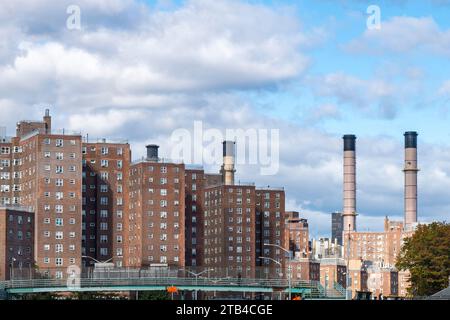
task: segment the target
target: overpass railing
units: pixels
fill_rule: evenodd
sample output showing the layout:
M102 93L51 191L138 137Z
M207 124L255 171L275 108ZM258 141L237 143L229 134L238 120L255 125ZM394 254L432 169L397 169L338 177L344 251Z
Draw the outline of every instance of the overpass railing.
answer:
M88 278L82 278L77 282L71 282L66 279L39 279L15 280L3 281L0 285L6 289L21 288L56 288L65 287L70 288L78 286L82 287L118 287L159 286L177 286L181 287L185 286L194 287L206 286L213 287L221 287L225 286L234 287L259 287L288 289L288 281L283 279L238 279L196 278L176 278L170 277L168 278L158 277L156 278L102 278L98 279ZM292 288L317 288L317 284L312 281L302 281L292 281Z

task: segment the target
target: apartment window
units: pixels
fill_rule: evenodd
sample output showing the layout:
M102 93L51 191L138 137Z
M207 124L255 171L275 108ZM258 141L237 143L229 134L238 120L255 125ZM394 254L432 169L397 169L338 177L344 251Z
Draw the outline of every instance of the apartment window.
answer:
M69 156L70 159L75 159L76 158L76 154L74 153L70 153Z
M101 153L102 155L106 155L110 152L109 151L108 147L102 147L101 149Z
M87 147L83 146L82 149L82 154L87 154Z
M63 264L63 258L56 258L55 261L55 265L58 266L62 266Z
M108 172L102 172L100 173L101 179L107 180L108 178Z
M70 226L71 225L75 225L76 221L76 219L74 218L70 218L69 221Z
M10 173L8 172L1 172L0 175L0 180L9 180L10 178Z
M63 199L64 197L64 193L62 192L56 192L55 195L56 199L59 200Z
M167 178L160 178L160 184L163 185L167 184Z
M108 249L106 248L100 248L100 254L103 256L107 256L108 254Z
M100 217L103 218L107 218L108 216L108 210L100 210Z
M108 167L109 165L109 161L107 160L101 160L101 167Z
M50 232L48 231L44 231L43 235L44 233L44 237L50 237Z
M116 228L117 231L122 231L123 227L122 228L122 223L117 223Z
M63 218L56 218L55 221L55 225L58 226L63 226Z
M64 156L62 152L57 152L56 155L56 159L59 160L63 160Z
M108 236L106 235L101 235L100 238L100 243L107 243L108 241Z
M104 231L107 230L108 230L108 224L104 222L100 223L100 229Z
M123 165L123 161L122 160L118 160L117 163L117 167L118 169L122 169Z
M63 147L64 144L63 139L56 139L56 147Z
M1 147L0 152L2 154L10 154L10 148L8 147Z
M50 245L49 244L45 244L44 247L44 251L49 251L50 249Z
M51 156L51 152L47 151L45 152L44 153L44 158L50 158Z
M5 159L1 159L0 162L0 167L10 167L10 160Z
M63 252L63 244L56 244L55 247L55 253L59 253Z
M43 260L45 264L49 264L50 262L50 258L46 257L45 256Z
M122 185L118 184L120 185L117 185L117 193L122 193L123 192L123 188Z
M167 173L167 167L166 166L162 166L160 170L162 174L163 173Z
M161 189L160 192L161 196L167 196L167 189Z
M108 185L106 185L102 184L101 186L100 184L100 191L104 193L107 192L108 192ZM95 189L95 186L94 187Z
M56 173L58 174L62 174L64 172L63 167L64 166L56 166Z
M165 200L160 200L160 206L163 207L167 207L167 201Z
M62 187L64 184L63 179L56 179L56 186L58 187Z
M101 197L100 201L101 205L108 205L108 198L106 197Z
M117 148L117 155L122 155L123 153L123 148Z
M55 208L56 213L63 213L63 205L56 205Z
M50 224L50 218L44 218L44 224Z
M117 181L122 181L123 177L123 176L122 172L118 172L117 175Z

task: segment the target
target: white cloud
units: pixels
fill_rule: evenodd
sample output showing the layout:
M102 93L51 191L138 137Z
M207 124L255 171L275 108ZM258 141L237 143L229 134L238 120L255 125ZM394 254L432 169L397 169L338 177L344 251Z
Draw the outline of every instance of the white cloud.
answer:
M345 48L351 52L360 52L376 54L390 53L392 52L403 53L421 50L428 52L447 56L450 55L450 30L441 30L432 17L417 17L398 16L381 23L381 29L367 29L361 37L354 40L347 44Z

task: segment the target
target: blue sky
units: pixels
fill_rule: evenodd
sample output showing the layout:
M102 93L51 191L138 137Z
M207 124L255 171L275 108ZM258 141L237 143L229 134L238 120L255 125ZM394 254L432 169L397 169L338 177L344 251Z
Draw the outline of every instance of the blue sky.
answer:
M319 29L326 33L325 38L320 44L306 49L312 61L308 72L312 75L323 75L329 73L340 72L367 80L374 79L377 73L387 72L393 66L399 69L390 81L402 83L402 69L413 68L422 75L420 91L416 97L394 106L396 114L384 117L371 114L359 113L344 103L339 103L340 118L323 119L318 126L330 132L341 133L344 127L349 132L354 132L360 135L372 135L387 134L401 138L400 132L408 130L416 130L420 132L422 141L444 143L448 142L449 134L447 127L448 119L446 98L435 97L437 92L449 73L449 56L431 54L425 50L412 50L408 52L394 52L358 54L349 52L345 48L351 41L359 37L366 31L367 7L373 3L381 8L381 23L387 22L395 17L432 18L439 28L444 31L450 28L449 12L450 2L446 1L332 1L328 0L310 1L287 0L275 1L254 0L249 3L266 5L275 9L285 8L298 17L302 30L311 31ZM300 122L316 103L337 103L333 97L318 99L298 81L290 79L291 83L269 88L262 93L260 89L253 91L246 90L238 93L251 100L258 112L290 121ZM184 5L185 1L146 1L153 8L161 8L163 3L171 10Z
M238 167L238 178L264 185L285 185L289 210L299 210L309 219L313 235L327 235L330 227L329 212L341 209L342 181L341 136L350 132L358 136L358 225L365 229L380 230L385 215L401 219L403 207L402 155L403 131L419 131L419 216L421 221L444 220L450 218L450 145L449 112L450 90L450 0L337 1L194 0L185 1L163 0L75 0L18 0L0 7L0 126L6 126L8 134L13 134L15 121L25 118L40 118L45 106L51 106L55 127L89 133L91 137L128 138L132 145L134 159L143 156L146 143L159 143L164 156L170 155L172 133L179 128L192 128L194 121L203 121L204 126L221 130L232 128L280 128L280 170L276 176L261 176L255 166ZM81 12L81 30L68 30L66 7L71 4L79 5ZM366 8L374 3L381 9L381 29L368 31ZM208 170L217 171L218 166L205 166Z

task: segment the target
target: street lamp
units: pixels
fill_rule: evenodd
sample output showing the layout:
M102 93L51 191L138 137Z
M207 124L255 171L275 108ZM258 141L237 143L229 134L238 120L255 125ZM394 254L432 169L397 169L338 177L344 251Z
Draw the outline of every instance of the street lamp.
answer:
M210 271L214 271L214 269L207 269L199 273L195 273L185 269L179 269L180 271L184 271L194 276L195 276L196 282L195 299L196 300L198 300L198 277L203 274Z
M347 266L346 275L346 300L351 300L352 291L350 287L350 281L351 281L349 268L350 252L351 231L351 224L349 224L348 227L348 233L347 252L347 257L346 261Z
M292 260L291 256L291 252L288 250L279 245L267 243L262 244L265 246L272 246L280 249L286 253L288 254L289 261L288 262L288 273L289 291L289 300L291 300L292 293L291 290L291 285L292 271L292 267L290 261L291 260ZM277 260L276 262L281 266L281 262L280 264ZM275 261L275 260L268 258L271 260ZM262 258L264 258L263 256Z
M290 263L288 267L288 284L289 300L291 300L291 270L292 272ZM282 267L282 263L281 263L278 261L269 257L264 257L261 256L258 258L262 259L266 259L271 261L277 264L281 267Z
M102 269L106 269L109 267L111 267L111 265L109 262L115 257L111 257L110 259L104 261L100 261L95 258L94 258L90 256L82 256L82 258L87 258L92 260L96 263L94 265L94 269L97 268ZM121 256L116 256L119 258L124 258ZM109 268L108 271L108 278L109 276Z
M13 256L11 259L10 279L11 280L13 280L14 276L14 262L17 261Z

